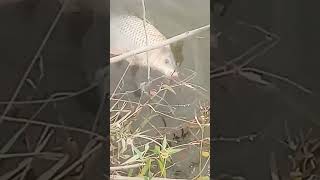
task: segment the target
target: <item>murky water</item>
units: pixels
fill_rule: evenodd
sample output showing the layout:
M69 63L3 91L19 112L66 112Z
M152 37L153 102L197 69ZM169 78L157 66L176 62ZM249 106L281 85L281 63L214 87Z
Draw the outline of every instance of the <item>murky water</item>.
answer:
M165 1L147 0L146 5L147 10L146 13L147 19L162 33L168 38L169 38L182 33L186 31L195 29L210 23L210 8L209 10L210 1L208 0L201 1L201 4L192 0L179 0L173 1L163 0ZM183 72L185 67L198 73L194 81L209 91L210 86L208 73L210 69L208 68L210 55L209 32L205 32L195 38L188 39L183 41L183 57L184 61L179 70ZM111 13L119 13L135 15L141 18L143 11L140 0L118 0L120 1L111 0Z
M187 82L192 86L178 86L174 88L176 94L168 92L162 102L168 105L164 106L157 106L157 111L166 114L172 113L172 109L167 107L173 107L174 111L174 117L184 117L187 119L193 119L200 102L204 102L209 103L210 91L210 79L209 75L210 69L210 38L209 31L207 31L181 41L179 45L173 43L173 50L178 64L182 63L178 68L181 80L190 76L195 75ZM164 0L160 1L152 0L146 0L146 17L150 23L154 25L162 34L169 38L187 31L192 30L210 24L210 0L199 1L189 0ZM189 178L199 173L195 169L195 164L199 164L199 151L191 148L188 152L181 153L180 157L175 157L177 164L169 170L169 175L175 177L180 176L184 178ZM142 17L143 11L141 0L111 0L111 4L110 12L116 14L128 14ZM121 92L136 90L143 82L147 82L147 69L140 68L134 78L130 73L130 69L124 77L124 81L121 84ZM120 66L116 64L111 64L110 93L113 93L127 67L128 63L124 62ZM159 115L149 120L154 126L160 128L165 126L168 127L178 127L182 122L166 116ZM141 130L149 130L153 128L149 124L145 123L144 118L150 116L150 109L145 109L133 125L144 129ZM129 100L138 102L140 98L132 93ZM158 72L152 72L150 77L155 78L159 77ZM155 87L161 83L160 81L155 81ZM209 135L209 130L204 134L207 138ZM172 133L168 138L173 138ZM180 175L175 174L180 171ZM150 131L149 135L153 135Z
M276 141L284 138L284 120L288 121L290 128L307 130L310 126L309 118L319 119L318 110L313 110L317 107L319 87L312 77L318 76L317 63L318 55L315 51L318 33L319 28L315 24L314 18L319 11L315 10L318 2L292 1L252 1L246 0L244 1L233 1L227 14L223 17L213 16L214 26L222 35L219 40L219 48L216 52L221 54L216 60L227 61L238 56L254 45L253 41L261 40L263 36L257 37L253 30L238 25L236 21L242 21L259 26L279 35L281 40L277 46L269 51L266 55L260 57L249 66L281 75L312 89L315 95L311 96L303 93L293 87L279 81L269 78L270 81L280 88L279 92L233 76L212 80L214 84L215 121L213 134L216 136L237 137L261 131L265 136L249 143L245 142L241 143L218 142L214 144L215 150L214 166L216 176L222 173L240 175L248 179L270 179L269 153L273 151L277 152L277 158L283 158L282 163L287 163L288 152L284 152L285 147ZM313 117L308 116L309 112L315 112Z

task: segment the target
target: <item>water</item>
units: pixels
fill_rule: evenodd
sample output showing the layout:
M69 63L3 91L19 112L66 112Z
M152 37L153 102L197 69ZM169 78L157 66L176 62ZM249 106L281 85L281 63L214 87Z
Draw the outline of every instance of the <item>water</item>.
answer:
M90 14L82 13L72 14L64 13L59 20L44 48L41 53L42 65L37 60L28 77L38 87L35 89L25 83L19 92L17 100L26 100L45 99L54 93L65 92L75 92L88 86L85 77L85 67L91 65L90 70L102 66L101 61L105 62L105 51L106 43L101 37L105 38L107 29L102 29L108 23L95 21L92 26L85 21L92 18ZM8 4L4 1L0 3L0 12L3 25L0 31L1 42L0 47L3 51L1 59L1 72L5 75L1 77L1 85L6 88L1 88L1 101L8 101L12 96L48 30L52 22L60 8L60 4L56 1L52 1L42 0L33 5L28 3L35 0L22 0L21 4L14 1ZM97 107L85 108L86 105L90 106L89 102L80 100L81 98L78 96L69 98L42 106L42 104L33 104L15 105L7 115L17 117L24 117L28 119L37 113L33 120L48 123L86 129L90 129L94 121ZM81 152L88 140L87 135L57 128L51 128L54 132L49 141L51 141L43 147L48 150L60 146L67 138L72 137L79 146ZM18 137L8 153L15 152L30 152L24 140L27 137L30 141L31 147L38 141L43 131L43 126L34 125L30 124L28 128ZM94 154L101 162L94 160L92 164L87 166L93 169L89 169L83 171L87 172L83 179L101 179L106 170L105 151L102 147L100 152ZM23 123L5 122L0 125L1 131L1 146L4 146L9 140L23 125ZM36 179L51 166L51 162L42 159L34 158L29 170L31 176L23 179ZM5 173L10 173L24 160L13 158L1 164L0 172L1 176ZM97 123L98 128L106 130L106 125L102 124L107 122L102 118ZM83 29L89 29L89 36L82 42L83 36L87 33ZM87 66L83 65L86 60L92 60ZM42 66L43 76L40 81L40 70ZM1 112L3 112L5 105L1 104ZM79 96L87 96L87 92ZM95 98L87 98L93 102ZM15 177L7 177L11 180ZM89 49L87 44L91 44Z
M210 23L210 8L209 10L210 1L206 0L196 4L194 0L183 0L170 1L166 0L162 1L148 0L146 3L146 18L164 34L168 38L175 36L188 30L192 30ZM197 77L193 81L199 84L209 91L210 86L209 81L210 79L208 75L209 71L208 65L210 64L209 57L210 59L209 31L201 34L202 37L194 38L183 41L183 55L184 61L180 70L184 71L184 68L192 69L197 73ZM110 1L111 13L122 13L134 15L142 17L142 8L140 0L123 0L117 1L113 0Z
M199 102L204 102L209 103L210 91L210 38L209 31L200 34L184 40L179 43L183 47L181 53L178 48L174 48L174 52L176 57L176 61L181 64L178 69L182 79L194 74L196 75L189 82L195 89L185 86L181 86L174 88L175 94L171 92L167 93L164 100L160 103L169 104L165 106L156 106L157 111L162 113L171 115L172 107L174 108L174 117L184 117L189 120L193 119L199 107ZM169 38L187 31L192 30L210 24L210 0L204 0L200 2L192 0L165 0L161 1L151 0L145 0L146 10L146 17L150 23L154 25L162 34ZM199 161L199 152L194 148L190 148L186 151L181 153L179 157L173 157L177 164L173 167L169 169L169 176L185 178L190 178L194 176L199 172L197 168ZM141 0L111 0L111 4L110 12L116 14L128 14L142 17L143 11ZM124 77L124 81L120 84L122 92L135 90L142 84L147 81L147 69L140 68L135 77L132 77L130 69ZM112 95L127 65L126 61L120 65L111 64L110 91ZM150 120L154 127L160 128L167 127L176 127L181 125L181 121L163 115L159 115ZM139 115L132 127L141 128L144 130L154 130L144 119L154 113L150 113L150 109L144 109ZM139 96L133 94L127 98L132 101L139 102ZM155 78L159 77L158 72L152 72L151 77ZM154 132L148 132L147 134L152 136L159 135ZM173 135L172 133L168 135L168 139L172 141ZM160 83L158 80L152 87L157 87ZM205 137L209 137L209 131L205 131ZM191 142L187 137L184 143ZM175 43L172 47L181 47ZM143 102L143 97L140 102Z
M280 171L285 171L288 162L286 148L276 141L284 139L284 120L288 121L291 133L297 129L306 131L310 126L310 118L319 119L319 115L315 113L313 117L308 116L312 112L317 112L318 97L308 95L292 87L273 79L268 79L281 89L278 92L234 76L229 77L213 80L214 85L215 121L213 134L228 137L237 137L254 133L261 132L264 136L251 142L232 143L226 142L219 142L214 144L215 150L214 166L216 175L224 173L242 176L248 179L270 179L270 173L269 156L272 151L276 152L278 162L284 166ZM315 10L318 5L314 2L290 1L247 1L233 1L229 10L224 17L213 16L215 28L222 32L218 52L221 56L216 60L227 61L238 56L253 45L252 41L262 40L262 36L256 36L250 28L243 28L235 23L240 20L260 26L279 35L281 40L279 44L265 55L257 59L250 67L255 67L270 72L285 76L292 80L312 89L314 93L318 94L319 85L313 81L318 75L317 65L318 53L315 49L318 43L318 27L315 22L314 18L319 11Z

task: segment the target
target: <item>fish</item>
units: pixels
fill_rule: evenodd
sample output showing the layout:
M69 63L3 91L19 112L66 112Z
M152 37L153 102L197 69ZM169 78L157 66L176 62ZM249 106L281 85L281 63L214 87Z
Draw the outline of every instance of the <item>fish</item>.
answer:
M149 45L153 45L166 40L168 39L154 26L148 22L145 23L146 30L145 32L143 20L137 16L129 15L121 15L110 16L110 54L114 56L146 46L146 41ZM170 45L168 45L163 47L149 51L146 53L142 53L126 59L131 65L135 65L139 67L148 67L148 60L149 62L151 70L155 70L161 73L166 77L174 79L178 77L177 67L175 59Z

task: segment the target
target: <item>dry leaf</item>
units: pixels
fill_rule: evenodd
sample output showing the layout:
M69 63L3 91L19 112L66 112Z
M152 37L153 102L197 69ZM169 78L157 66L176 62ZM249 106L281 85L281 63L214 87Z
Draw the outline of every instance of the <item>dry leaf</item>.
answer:
M176 95L176 93L171 86L164 84L163 83L162 88L168 90Z

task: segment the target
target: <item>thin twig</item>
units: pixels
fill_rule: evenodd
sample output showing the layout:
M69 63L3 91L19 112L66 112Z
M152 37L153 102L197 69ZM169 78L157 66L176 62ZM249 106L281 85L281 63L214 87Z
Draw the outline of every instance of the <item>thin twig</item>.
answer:
M25 168L25 167L29 161L29 159L24 159L24 160L20 162L16 168L8 172L3 175L0 176L0 180L8 180L13 179L13 175L14 176L24 168Z
M36 153L40 153L45 147L48 143L51 137L54 133L54 130L50 130L50 128L49 127L45 127L43 132L38 142L34 152ZM31 164L34 159L34 157L30 157L26 159L28 159L28 162L23 172L21 173L20 180L24 180L28 172L31 168Z
M141 0L143 9L143 25L145 33L146 42L145 44L146 46L150 45L148 43L148 36L146 28L146 13L145 0ZM147 73L148 83L150 80L150 65L148 55L149 57L148 52L147 50L146 54L148 69L148 75Z
M52 179L55 180L59 180L61 179L66 175L72 170L82 163L88 158L89 158L91 154L92 154L100 148L102 147L102 143L100 143L94 147L89 151L81 156L82 157L78 159L78 160L68 167L63 171L56 176L56 177Z
M264 33L266 37L267 35L267 40L270 39L274 39L275 41L269 45L259 52L255 54L251 57L245 60L245 62L244 62L239 65L234 65L233 69L225 71L226 66L227 66L234 63L242 58L258 47L262 45L264 41L255 45L243 54L236 58L230 61L225 65L217 68L210 72L210 78L213 79L232 74L237 73L241 75L242 72L250 72L254 73L258 75L261 74L275 78L294 86L295 87L304 92L312 95L312 91L293 81L287 78L268 72L260 70L256 68L244 67L246 66L258 57L263 55L266 53L275 46L277 45L280 40L280 37L275 34L271 33L267 31L261 27L256 25L251 25L247 23L243 22L239 22L239 24L245 25L258 31ZM220 71L222 72L217 72Z
M139 163L139 164L128 165L122 166L110 167L110 171L124 170L127 169L135 168L140 167L144 165L143 163Z
M214 68L211 72L211 74L214 74L225 69L228 66L232 64L235 64L236 63L245 57L252 53L256 50L264 45L269 42L268 40L264 40L262 41L261 41L251 47L243 53L240 55L232 59L227 61L223 66L218 66L220 67Z
M42 174L36 179L39 180L46 180L51 179L58 170L59 170L66 164L70 157L69 154L65 154L63 158L62 158L48 170Z
M43 62L44 64L43 60L44 62L43 58L44 57L40 55L39 60L39 64L40 74L38 80L38 85L44 76L44 71L45 73L44 68Z
M24 126L20 128L20 129L6 144L0 151L1 154L3 154L7 152L12 147L15 142L25 130L26 129L29 127L30 123L31 122L27 122ZM34 120L38 115L49 103L49 102L50 101L46 102L40 106L38 110L33 114L31 118L29 118L30 121ZM60 94L54 95L56 94L52 95L49 99L49 100L53 98L56 98L54 97L59 95Z
M273 40L273 43L272 43L266 47L260 52L245 60L245 62L241 63L240 67L243 67L247 65L258 57L263 55L271 49L277 44L279 43L280 39L281 38L277 35L270 32L259 26L255 25L251 25L247 23L243 22L238 22L238 24L245 25L258 31L262 33L266 36L266 39L262 41L261 41L249 48L249 49L239 56L229 61L223 66L221 66L212 70L210 74L214 74L218 72L219 71L223 70L229 65L234 64L242 59L246 56L254 52L254 50L255 50L269 42Z
M126 70L125 71L121 77L121 79L119 81L112 94L110 97L114 97L115 92L117 91L120 85L120 84L122 81L130 66L132 62L132 60L127 66Z
M229 142L234 142L239 143L245 140L251 141L251 142L253 141L262 134L251 134L249 135L242 136L236 137L216 137L212 139L212 141L216 141Z
M288 78L284 77L268 72L254 68L249 68L250 67L246 68L242 68L242 71L246 71L253 72L260 74L261 74L277 79L287 83L294 86L304 92L310 94L312 94L312 91L293 81Z
M98 108L98 112L96 114L94 121L92 125L91 132L95 132L98 124L99 118L104 111L103 112L104 103L105 99L103 97L102 100L101 99L100 104ZM89 136L91 140L93 137L92 135Z
M89 86L75 92L61 92L50 95L50 97L53 96L57 97L55 98L50 98L37 100L23 101L0 101L0 104L10 104L15 105L32 104L38 104L51 102L55 102L60 101L74 97L82 94L85 93L90 90L94 88L98 85L98 83L94 83ZM58 97L61 96L63 97Z
M13 104L12 103L16 98L20 91L24 83L33 67L34 64L38 58L41 54L41 52L46 44L57 23L59 20L68 2L68 0L65 0L63 4L54 20L44 38L41 44L31 62L23 76L18 85L13 95L10 100L9 104L6 107L0 118L0 125L3 121L3 117L4 118L11 108Z
M32 152L30 153L21 153L5 154L0 154L0 159L17 158L35 156L39 158L48 159L52 159L52 160L61 158L62 156L63 158L63 154L61 153L45 152Z
M58 128L65 129L72 131L74 131L82 133L91 135L97 137L99 140L106 141L106 137L104 137L96 133L83 129L72 127L71 127L60 125L49 123L38 121L32 121L28 119L5 116L3 119L6 121L13 122L26 123L30 122L28 123L36 125L46 126L54 128Z

